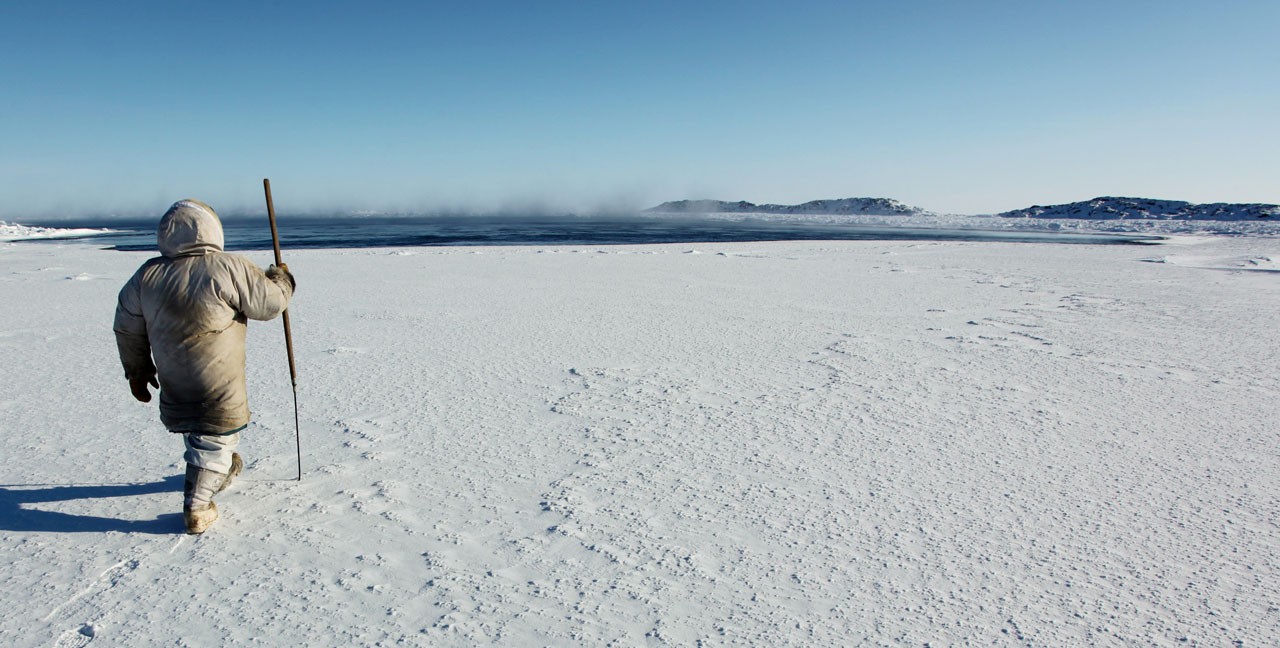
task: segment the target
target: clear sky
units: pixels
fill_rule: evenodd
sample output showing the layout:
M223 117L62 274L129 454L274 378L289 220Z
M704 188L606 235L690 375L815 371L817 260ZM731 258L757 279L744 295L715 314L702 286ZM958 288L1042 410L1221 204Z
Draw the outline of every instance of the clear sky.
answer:
M1208 202L1280 202L1280 3L1275 0L872 1L702 2L695 0L465 2L0 2L0 218L156 213L180 197L196 196L224 211L262 211L261 178L270 176L281 211L646 207L668 199L701 198L788 203L849 196L889 197L938 212L984 213L1116 194Z

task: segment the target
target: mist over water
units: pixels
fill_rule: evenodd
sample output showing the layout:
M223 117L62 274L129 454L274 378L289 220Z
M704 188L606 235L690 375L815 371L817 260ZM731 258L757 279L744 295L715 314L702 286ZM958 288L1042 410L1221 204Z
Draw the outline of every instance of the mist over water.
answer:
M498 245L608 245L819 240L921 240L1033 242L1111 244L1137 244L1151 242L1156 237L1116 234L1078 234L1032 231L1000 231L742 219L730 220L696 215L664 216L625 214L587 216L556 214L509 213L481 215L386 216L277 216L277 222L283 249ZM156 219L129 218L116 220L60 221L57 226L109 228L115 233L91 237L93 242L122 251L154 251ZM251 217L233 216L223 219L227 250L238 251L270 249L272 245L266 216Z

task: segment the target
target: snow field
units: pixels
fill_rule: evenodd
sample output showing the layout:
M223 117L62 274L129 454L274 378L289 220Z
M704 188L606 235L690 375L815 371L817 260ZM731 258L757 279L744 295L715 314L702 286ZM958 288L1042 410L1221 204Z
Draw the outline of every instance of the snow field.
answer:
M154 407L133 403L118 367L109 324L117 290L145 257L75 245L15 245L0 249L0 369L10 379L0 405L7 434L0 474L0 539L10 550L1 574L0 636L10 645L477 645L897 645L988 643L1051 645L1257 645L1280 633L1276 372L1280 286L1274 273L1232 270L1236 260L1280 258L1280 240L1249 238L1186 242L1168 254L1197 263L1151 263L1152 247L968 243L838 242L567 248L437 248L285 252L301 283L293 309L306 475L294 483L292 401L279 322L250 325L249 378L255 421L241 443L247 471L218 501L224 517L203 537L181 535L181 442L161 429Z

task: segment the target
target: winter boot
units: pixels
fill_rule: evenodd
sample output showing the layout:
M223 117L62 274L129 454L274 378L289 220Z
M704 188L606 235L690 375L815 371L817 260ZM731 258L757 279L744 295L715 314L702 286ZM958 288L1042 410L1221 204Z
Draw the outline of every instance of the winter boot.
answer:
M223 482L218 488L215 494L220 493L228 488L231 484L234 478L241 474L243 467L243 463L241 457L238 453L232 453L232 463L230 469Z
M186 471L184 486L184 520L188 534L202 534L218 517L218 511L211 498L221 490L228 477L226 474L218 473L188 464Z

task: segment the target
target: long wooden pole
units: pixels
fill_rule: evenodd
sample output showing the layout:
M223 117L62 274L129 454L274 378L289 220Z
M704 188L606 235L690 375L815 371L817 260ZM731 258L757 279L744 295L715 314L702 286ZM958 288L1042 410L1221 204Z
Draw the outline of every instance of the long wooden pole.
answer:
M288 308L282 314L282 316L291 381L293 393L295 426L295 436L297 451L297 481L301 481L302 473L301 446L297 394L297 376ZM274 252L275 265L279 266L283 264L271 190L269 179L264 178L263 182L266 199Z

